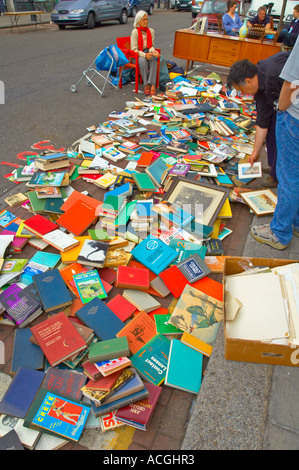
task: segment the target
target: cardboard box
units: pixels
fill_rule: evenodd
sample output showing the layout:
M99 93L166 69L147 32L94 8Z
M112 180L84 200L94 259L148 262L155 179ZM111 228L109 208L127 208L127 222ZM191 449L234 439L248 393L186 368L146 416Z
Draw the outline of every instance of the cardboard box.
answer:
M225 345L225 359L230 360L246 362L270 364L275 365L294 366L299 367L299 346L293 347L285 345L272 344L258 341L253 341L231 338L227 338L225 302L226 280L226 276L243 272L244 270L242 266L250 263L254 266L267 266L271 268L299 262L294 260L271 259L263 258L230 257L225 260L223 280L224 296L224 323Z

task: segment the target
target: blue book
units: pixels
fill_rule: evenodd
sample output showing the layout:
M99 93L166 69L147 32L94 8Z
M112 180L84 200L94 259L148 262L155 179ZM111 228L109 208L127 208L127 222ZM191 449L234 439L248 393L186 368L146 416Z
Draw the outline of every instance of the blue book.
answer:
M132 254L134 258L145 266L157 275L159 275L163 271L174 261L177 256L177 252L172 248L162 241L150 234L147 238L140 243L132 250Z
M88 327L94 330L96 336L102 341L111 339L116 337L116 335L125 325L114 313L102 300L96 297L82 307L76 312L76 316Z
M20 418L24 418L26 415L45 377L45 373L41 371L38 371L23 367L20 367L17 371L12 381L2 399L0 403L0 414L4 414Z
M73 299L61 275L60 271L56 268L45 272L34 275L32 279L37 288L39 296L42 302L43 306L43 310L47 313L57 309L65 307L71 304Z
M169 355L165 380L165 385L196 394L198 393L201 385L202 377L202 369L203 355L199 352L183 343L177 339L172 339L170 346Z
M61 255L60 254L47 252L41 251L36 251L30 260L31 261L46 266L51 269L55 268L55 267L61 259Z
M123 397L119 399L116 399L110 403L105 402L103 405L98 406L93 402L91 403L91 407L96 417L101 416L105 414L131 404L148 397L149 393L144 384L142 389L136 392Z
M170 344L170 340L162 334L157 334L149 341L136 353L131 358L132 364L143 378L147 381L155 385L161 385L165 378L167 367Z
M169 166L164 162L162 158L157 158L149 167L145 168L145 173L147 173L155 184L159 187L161 187L161 181L165 171L169 169Z
M132 193L132 186L129 184L131 183L126 183L104 194L104 202L105 202L107 195L120 196L127 197L125 196L130 196Z
M13 352L10 372L14 375L20 367L26 367L35 370L39 370L43 369L44 363L44 356L43 352L40 347L31 342L30 339L32 337L32 333L30 328L26 328L22 329L18 328L15 331Z

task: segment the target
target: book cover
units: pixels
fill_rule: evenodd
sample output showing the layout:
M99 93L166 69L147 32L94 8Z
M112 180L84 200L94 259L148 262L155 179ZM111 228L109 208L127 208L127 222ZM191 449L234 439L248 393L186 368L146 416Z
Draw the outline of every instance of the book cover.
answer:
M4 394L0 403L0 413L19 418L24 418L26 415L33 401L35 396L43 381L45 376L44 372L30 369L26 367L20 367L13 378L7 390Z
M49 312L54 310L60 308L66 307L72 303L72 298L60 273L59 269L55 268L48 271L44 272L34 275L32 278L36 286L43 305L44 312ZM55 295L52 293L55 292Z
M169 169L169 166L164 162L162 158L157 158L151 165L145 169L146 174L148 174L155 185L159 188L161 187L161 181L165 171Z
M168 386L196 394L199 392L202 379L202 369L203 355L199 352L191 348L175 338L171 341L166 375L164 384Z
M101 428L102 432L108 431L125 425L123 423L119 421L115 418L115 412L117 411L113 411L108 413L107 413L99 418L100 420Z
M29 411L24 422L24 426L32 429L36 429L46 433L53 434L57 436L78 442L90 411L90 405L81 402L47 390L42 387L37 394Z
M119 266L117 270L117 276L115 286L124 289L135 289L139 290L144 291L148 290L150 286L149 283L149 270L146 268L138 268L127 266Z
M94 207L90 206L81 200L77 200L74 204L69 207L56 221L58 225L63 227L76 236L80 236L86 230L97 220L97 216L95 215L95 211Z
M23 327L27 325L31 315L35 313L39 308L39 314L42 314L41 304L31 296L15 283L13 283L5 290L0 294L0 301L10 319L19 327Z
M177 252L162 241L152 235L150 235L132 250L132 254L134 258L156 274L157 276L168 267L174 260L177 256Z
M180 339L181 342L198 351L204 355L208 357L210 357L212 353L213 348L212 346L205 343L191 334L186 332L184 332Z
M133 393L129 393L120 398L115 398L118 396L118 392L122 392L126 388L128 392L132 383L135 380L133 379L113 395L110 399L108 398L106 402L102 406L98 406L92 402L91 407L96 417L101 416L109 412L114 411L122 407L147 397L149 395L148 391L142 382L142 388Z
M170 169L169 174L169 175L180 176L186 176L192 165L188 164L181 163L177 163Z
M56 229L43 236L44 241L58 250L62 252L66 251L78 245L79 241L70 235L66 233L59 229Z
M137 162L137 166L140 167L144 167L144 168L148 167L151 163L153 159L153 153L151 152L141 152L140 156Z
M8 450L25 450L18 436L18 435L14 429L12 429L6 434L2 437L0 439L0 449L1 451Z
M77 259L85 240L87 239L91 239L91 236L81 236L77 237L73 237L80 242L79 243L79 244L69 250L60 253L61 258L61 262L66 265L72 264L73 263L77 263Z
M53 198L62 198L62 193L61 188L53 186L54 187L49 186L51 187L42 187L36 188L35 192L38 199Z
M17 194L13 194L5 198L4 201L11 207L13 207L23 203L27 201L28 199L27 195L26 195L22 193L15 193Z
M117 335L118 338L127 338L128 343L131 354L137 353L148 341L154 337L156 333L155 323L143 310L131 320L126 325Z
M131 358L132 364L143 378L149 382L157 385L161 385L165 379L170 345L170 341L167 337L160 334L157 334L144 346L135 354Z
M102 376L96 380L95 381L91 379L86 383L86 388L90 390L109 391L111 390L119 376L121 375L123 371L119 370L110 375L106 377Z
M210 274L211 272L210 268L206 264L202 258L196 253L194 253L176 265L177 267L189 281L192 284L198 280Z
M176 265L173 265L163 271L159 276L162 280L166 286L175 298L179 298L181 295L186 285L187 284L191 285L186 277L179 269Z
M24 222L24 226L27 230L41 238L48 233L58 228L57 224L49 220L45 217L39 214L35 214L35 215L31 217Z
M117 357L130 356L130 351L127 336L120 336L122 337L113 338L109 340L99 341L90 345L88 355L88 359L90 363L96 363L116 358Z
M61 206L61 210L65 212L78 201L84 202L89 206L94 208L95 214L96 215L97 214L97 210L101 207L102 203L102 202L90 196L75 190L67 197L67 199L63 202L65 203Z
M87 378L85 374L75 371L68 369L64 369L49 367L46 372L45 378L42 387L46 389L55 393L58 393L71 399L82 399L82 393L81 389L86 383Z
M125 325L102 300L96 297L89 302L76 312L76 316L87 326L94 330L96 336L101 340L108 340L116 337L116 335Z
M156 191L157 187L156 186L148 175L147 173L138 173L136 172L132 174L133 179L139 191Z
M171 315L172 314L168 313L166 314L161 314L153 315L156 329L156 334L171 335L181 335L183 332L168 322Z
M89 303L92 299L97 298L101 299L107 297L107 294L105 290L102 282L96 269L91 271L89 271L82 273L74 274L73 277L75 284L81 300L83 304Z
M99 405L102 405L120 389L127 383L131 381L135 377L135 372L133 368L126 368L121 370L119 370L120 374L114 383L110 390L106 391L100 390L93 388L89 388L85 385L82 389L83 394L92 401ZM112 374L113 375L116 373Z
M12 358L11 366L10 371L14 375L20 367L26 367L35 370L42 370L44 365L44 355L40 347L32 343L30 340L32 333L30 328L19 329L17 328L14 333L14 338Z
M107 302L107 306L124 322L130 318L136 311L136 307L130 302L126 299L120 294L117 294L114 298Z
M161 303L158 301L151 295L146 292L140 291L133 289L125 289L123 292L123 296L130 302L140 311L144 311L148 313L160 307L161 307Z
M116 148L115 147L111 147L107 149L104 149L103 152L103 156L115 162L122 160L125 158L126 158L126 154L120 151Z
M88 346L64 312L60 312L51 316L45 320L30 328L35 339L42 350L51 366L54 367L62 362L76 353L85 349Z
M49 186L58 186L58 187L62 186L65 175L65 171L54 172L56 171L45 171L47 172L40 171L36 171L32 176L28 182L27 185L28 187Z
M107 252L109 247L108 243L103 242L98 240L85 240L81 249L78 255L77 262L82 265L93 266L99 268L103 267Z
M119 370L121 370L131 365L131 361L129 358L125 357L118 357L107 361L103 361L95 363L100 372L105 376L109 375Z
M43 265L51 269L55 268L61 258L60 254L47 252L46 251L40 252L42 251L38 251L33 254L33 255L30 260L42 265Z
M126 406L119 409L117 411L115 414L116 419L117 419L124 423L145 431L147 430L149 424L152 417L162 391L162 388L156 385L149 383L145 383L145 386L149 393L148 397Z

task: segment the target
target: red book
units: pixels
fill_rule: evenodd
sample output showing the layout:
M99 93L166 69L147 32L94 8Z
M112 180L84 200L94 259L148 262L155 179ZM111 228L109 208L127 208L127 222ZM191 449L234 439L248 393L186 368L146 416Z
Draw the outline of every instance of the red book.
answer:
M183 274L178 268L178 267L174 265L168 268L159 275L160 277L163 281L166 286L174 296L174 297L179 298L183 291L186 285L186 284L191 285L187 279Z
M61 210L65 212L75 203L78 201L84 202L88 205L94 208L95 212L95 216L97 214L97 210L101 207L103 203L100 201L90 196L84 194L78 191L74 190L66 200L61 207ZM99 177L99 173L98 175L98 179Z
M36 325L31 328L31 331L38 344L44 353L51 366L54 367L75 354L87 348L87 345L75 327L64 313L62 312L51 316L47 319Z
M168 308L165 308L161 307L154 310L147 314L149 315L147 316L151 317L154 321L154 315L164 315L168 314Z
M113 386L118 378L123 372L123 370L119 370L110 375L106 377L101 377L95 381L91 380L87 382L85 386L90 389L104 391L110 391Z
M205 277L199 280L192 284L193 287L206 294L220 301L223 301L223 284L207 276L205 276Z
M118 266L117 275L115 286L120 288L127 289L135 289L144 291L148 290L150 286L149 283L149 270L146 268L141 269L133 267L125 266Z
M95 211L94 207L90 206L85 202L78 200L65 211L57 220L57 224L63 227L76 236L80 236L97 220L98 216L95 215Z
M41 238L48 233L59 228L57 224L49 220L45 217L39 214L36 214L25 221L24 226L27 230Z
M121 295L117 294L116 296L107 303L107 305L118 317L119 318L124 322L133 315L136 310L136 307L130 302Z
M83 371L84 374L93 381L95 381L103 377L103 375L98 369L95 364L90 363L89 361L85 361L82 365Z
M115 417L120 421L131 426L145 431L147 428L151 419L156 406L160 395L162 391L162 387L149 383L144 382L144 384L149 393L148 397L144 399L118 409L115 414Z
M107 283L112 284L115 282L116 278L116 274L114 270L110 268L99 268L99 270L98 270L101 280L105 280Z
M153 153L151 152L141 152L141 155L138 161L137 162L137 166L140 167L146 167L150 165L153 159Z

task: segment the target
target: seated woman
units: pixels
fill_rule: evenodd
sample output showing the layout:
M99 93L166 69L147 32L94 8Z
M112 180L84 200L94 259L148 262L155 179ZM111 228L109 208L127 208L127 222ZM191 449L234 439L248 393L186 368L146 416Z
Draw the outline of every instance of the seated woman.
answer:
M242 21L236 12L237 4L237 2L232 0L228 0L227 5L227 12L223 15L222 20L223 28L225 32L226 35L234 36L238 36L239 31L242 26L243 26L243 22Z
M144 85L144 91L146 95L153 95L157 92L155 87L157 72L157 59L159 56L159 52L155 49L154 44L155 34L153 29L148 27L148 14L144 11L140 10L135 17L134 24L134 28L131 34L131 50L138 52L139 56L139 67Z

